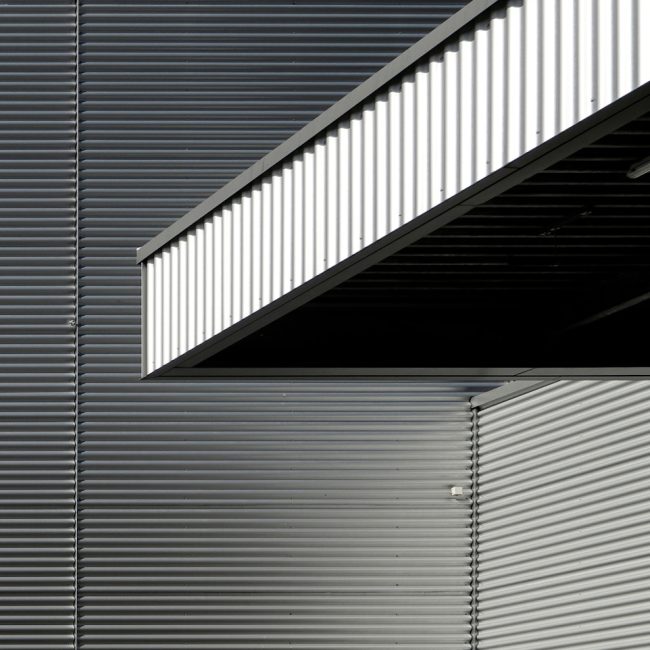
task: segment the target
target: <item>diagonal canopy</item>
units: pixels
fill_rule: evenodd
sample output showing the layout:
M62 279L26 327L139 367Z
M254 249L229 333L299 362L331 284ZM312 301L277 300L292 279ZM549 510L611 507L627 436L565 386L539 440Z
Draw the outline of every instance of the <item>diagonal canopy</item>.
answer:
M616 20L582 2L555 3L513 2L469 3L465 23L458 20L414 63L410 63L350 110L266 171L263 164L231 198L201 207L143 248L144 375L209 376L230 368L430 368L497 369L497 374L514 375L538 366L650 366L649 362L622 350L605 357L590 346L576 346L569 335L581 321L639 297L645 288L643 250L630 261L624 246L605 250L602 236L589 240L590 218L598 228L612 205L618 206L607 231L620 244L617 225L634 223L624 236L643 239L646 181L626 179L625 170L647 154L650 58L645 56L636 17L613 5ZM558 250L558 241L569 228L588 239L584 246ZM584 54L578 66L565 66L561 54ZM467 231L463 246L447 246L460 227ZM510 229L515 233L501 247L489 248ZM615 28L618 38L602 41L603 34ZM624 315L642 311L643 299ZM592 266L577 271L588 258ZM626 129L637 134L630 143ZM518 236L532 228L536 235Z

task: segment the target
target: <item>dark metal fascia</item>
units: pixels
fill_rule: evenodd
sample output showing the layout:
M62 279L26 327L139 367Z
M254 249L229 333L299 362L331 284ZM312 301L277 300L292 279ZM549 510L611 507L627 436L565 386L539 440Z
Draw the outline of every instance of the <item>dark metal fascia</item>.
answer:
M216 379L360 379L376 378L381 379L410 378L416 379L427 378L435 379L473 381L490 380L507 382L523 378L534 379L537 387L563 379L579 380L612 379L650 379L650 367L546 367L530 368L484 367L476 368L456 367L452 368L426 367L317 367L310 368L294 367L222 367L202 368L182 367L169 369L162 378L166 379L195 381L202 380L212 381ZM148 375L144 380L148 381L160 376Z
M137 250L137 263L141 263L183 232L280 163L304 145L315 138L334 123L352 111L439 46L461 31L465 29L489 9L502 0L472 0L472 1L332 106L249 168L180 218Z

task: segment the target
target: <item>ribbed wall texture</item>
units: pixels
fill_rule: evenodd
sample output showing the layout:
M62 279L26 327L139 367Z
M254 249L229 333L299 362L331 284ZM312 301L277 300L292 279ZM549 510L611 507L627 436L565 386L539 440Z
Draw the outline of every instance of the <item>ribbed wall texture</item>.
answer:
M479 412L479 637L481 649L547 650L554 648L602 650L647 648L650 635L648 550L650 543L647 494L650 484L650 381L562 381Z
M134 249L281 141L463 4L459 2L268 2L262 3L83 1L81 5L81 103L80 556L79 647L102 650L297 647L377 648L396 641L415 647L463 648L466 626L467 506L446 499L449 482L466 480L468 465L466 398L484 388L454 385L345 382L140 382L140 289ZM436 589L449 590L443 599L432 597ZM437 513L447 525L432 524Z
M61 649L73 647L74 615L74 330L68 322L74 317L74 184L75 140L74 136L75 4L64 0L17 0L0 5L0 475L0 648Z
M470 415L466 399L481 386L379 381L217 384L155 404L156 413L146 412L139 403L121 404L121 411L87 413L83 437L81 547L81 646L85 648L389 648L467 648L469 633L470 501L449 496L451 485L471 486Z
M401 78L290 157L143 263L143 282L146 294L144 372L149 373L219 333L362 249L650 79L650 47L643 31L650 22L650 3L644 0L510 0Z

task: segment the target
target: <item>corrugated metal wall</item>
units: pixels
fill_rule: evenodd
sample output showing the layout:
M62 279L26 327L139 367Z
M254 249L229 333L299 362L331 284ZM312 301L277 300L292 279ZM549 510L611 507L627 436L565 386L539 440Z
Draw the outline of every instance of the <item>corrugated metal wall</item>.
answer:
M626 648L646 649L650 638L649 565L650 532L647 494L650 482L650 381L561 381L479 412L479 637L481 649L512 648L523 650L566 648L597 650Z
M470 502L450 497L450 485L470 486L471 450L469 395L483 388L426 381L322 381L207 384L176 396L167 391L120 402L120 410L86 404L82 437L80 576L81 648L283 648L465 648L469 639Z
M509 0L433 54L306 145L148 259L143 266L146 301L145 375L160 367L284 295L586 117L650 80L650 49L643 30L650 24L650 3L643 0L562 0Z
M0 395L0 648L61 649L73 647L74 621L74 329L68 324L74 315L75 89L75 5L67 0L18 0L1 3L0 15Z
M465 644L466 506L446 500L440 491L452 474L468 476L467 397L483 387L392 382L140 382L140 290L134 250L205 196L241 171L463 4L459 2L276 2L242 3L84 0L81 4L81 102L80 557L80 648L110 649L341 647L376 648L390 640L421 647L460 648ZM449 527L434 528L433 514L440 514ZM436 588L445 590L445 600L433 598Z

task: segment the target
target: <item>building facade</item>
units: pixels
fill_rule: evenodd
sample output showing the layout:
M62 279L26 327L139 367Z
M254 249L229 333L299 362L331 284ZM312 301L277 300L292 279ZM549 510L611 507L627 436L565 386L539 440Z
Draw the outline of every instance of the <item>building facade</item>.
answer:
M373 2L263 3L50 1L19 1L0 8L2 39L3 357L2 611L0 648L83 648L287 647L317 620L323 638L349 633L340 610L355 609L354 599L332 604L321 594L349 588L341 563L338 581L310 594L290 587L294 572L286 568L284 586L272 589L285 534L278 530L281 504L266 496L283 472L321 473L313 508L327 508L327 491L358 470L378 416L372 410L377 401L396 405L395 414L407 412L412 438L422 440L423 421L451 418L462 430L469 418L466 401L480 386L431 387L427 381L404 388L398 382L276 381L178 382L154 385L140 382L140 287L134 251L220 184L225 183L462 6L463 2ZM346 515L330 521L341 548L347 536L372 524ZM255 479L257 492L243 511L232 510L244 475ZM316 603L309 623L292 623L291 598L297 607ZM319 529L304 523L303 554L317 556L310 549ZM370 602L352 639L371 633L362 619L382 609ZM321 560L322 577L337 576L335 556ZM215 480L230 460L235 474ZM276 545L265 556L258 535ZM359 442L342 446L344 434Z
M643 594L649 589L642 549L647 537L642 498L627 506L617 490L645 489L647 382L530 385L522 395L470 400L497 387L503 379L382 375L141 380L141 290L136 250L462 7L466 2L234 2L151 0L25 0L0 7L2 33L0 157L2 188L2 487L0 648L66 649L295 648L461 648L480 647L619 647L624 634L633 648L648 645ZM531 553L530 515L517 499L518 487L533 471L530 497L550 530L543 557ZM591 476L600 490L587 496L586 522L566 514L580 504L579 476ZM504 475L503 437L517 441L512 450L516 471ZM613 545L618 525L607 522L611 508L620 508L625 547ZM595 591L586 615L572 598L585 585ZM583 474L573 475L565 454L587 454ZM583 530L594 536L586 564L576 547ZM477 573L478 537L485 539L485 585ZM630 25L641 16L644 0L629 3ZM547 462L547 471L533 470L532 448ZM478 425L486 427L484 459L479 456ZM557 408L554 426L534 414ZM615 436L614 463L602 441ZM613 11L614 3L599 1L594 11ZM549 480L561 487L555 499L545 487ZM529 428L521 410L538 418ZM564 570L577 576L573 585L562 577ZM615 616L601 617L600 610L614 607ZM561 555L554 574L545 567ZM572 517L577 529L561 528Z

